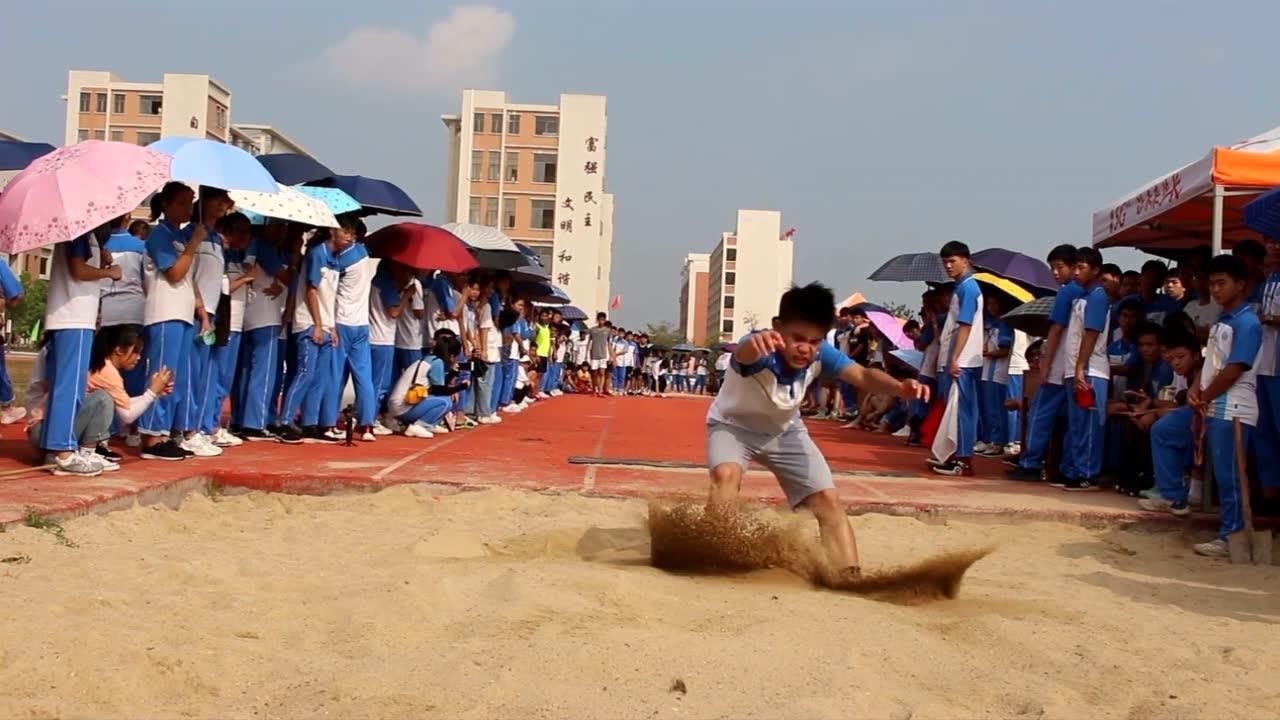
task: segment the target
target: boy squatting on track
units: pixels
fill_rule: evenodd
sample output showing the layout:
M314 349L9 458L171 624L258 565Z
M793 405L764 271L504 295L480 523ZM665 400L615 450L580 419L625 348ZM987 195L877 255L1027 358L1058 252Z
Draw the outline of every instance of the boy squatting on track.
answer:
M816 282L784 292L772 329L751 333L742 339L732 358L720 391L707 416L707 449L711 480L708 511L730 513L735 510L742 477L753 458L774 473L792 509L803 506L813 512L818 520L822 543L833 569L857 576L861 571L853 533L834 485L831 470L801 421L798 410L810 385L821 377L846 382L862 392L894 394L909 400L928 399L928 388L913 380L898 381L886 373L858 365L823 339L835 322L835 300L831 290Z

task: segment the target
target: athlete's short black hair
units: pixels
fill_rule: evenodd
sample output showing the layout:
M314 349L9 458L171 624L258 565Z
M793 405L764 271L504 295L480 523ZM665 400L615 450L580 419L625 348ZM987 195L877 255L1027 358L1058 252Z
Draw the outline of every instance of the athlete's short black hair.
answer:
M1090 247L1083 247L1078 249L1076 260L1077 264L1083 262L1095 269L1101 268L1103 264L1102 254L1096 248Z
M1235 280L1240 281L1246 280L1248 276L1248 270L1243 260L1239 257L1228 254L1220 254L1209 261L1206 274L1226 274Z
M1053 248L1047 257L1047 263L1052 263L1056 261L1062 262L1068 265L1073 265L1076 263L1078 250L1075 246L1068 244L1062 244Z
M834 294L831 289L814 281L804 286L794 286L783 294L780 301L778 319L781 323L804 322L826 329L833 327L836 313Z
M1194 355L1199 356L1201 353L1201 346L1198 340L1194 334L1187 332L1181 328L1165 328L1161 338L1161 343L1165 350L1172 350L1180 348L1185 348Z
M940 249L940 258L957 257L967 259L970 257L970 249L965 243L958 241L949 241Z
M1155 336L1158 343L1162 341L1162 337L1165 332L1161 325L1148 321L1144 321L1138 327L1133 338L1138 339L1144 336L1149 335Z

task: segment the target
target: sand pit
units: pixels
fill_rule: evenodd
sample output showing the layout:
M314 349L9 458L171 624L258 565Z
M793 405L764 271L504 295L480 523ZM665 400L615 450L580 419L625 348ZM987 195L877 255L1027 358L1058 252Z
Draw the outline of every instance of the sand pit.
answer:
M439 718L1130 718L1141 720L1280 716L1280 579L1276 568L1235 567L1193 557L1190 535L1087 530L1059 524L992 525L866 516L853 519L868 571L959 548L997 545L999 550L971 567L957 599L909 607L821 589L783 569L722 578L673 574L649 567L645 504L495 491L436 498L425 488L400 486L375 495L316 498L258 495L190 499L180 511L141 509L67 522L68 548L47 531L15 527L0 536L0 561L0 581L0 717Z

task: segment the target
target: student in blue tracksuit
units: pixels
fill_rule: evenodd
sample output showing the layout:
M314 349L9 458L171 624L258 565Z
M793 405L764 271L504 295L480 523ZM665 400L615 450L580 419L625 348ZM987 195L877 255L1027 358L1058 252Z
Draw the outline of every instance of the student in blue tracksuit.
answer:
M1043 345L1040 364L1040 384L1029 406L1026 442L1018 462L1018 467L1007 474L1011 479L1034 482L1042 480L1042 468L1055 428L1065 415L1067 391L1063 384L1066 350L1062 335L1070 319L1072 306L1082 289L1073 281L1078 249L1065 243L1054 248L1048 256L1048 263L1056 281L1061 284L1049 316L1050 328Z
M74 430L76 416L84 399L94 331L98 319L100 283L103 279L118 281L123 276L117 266L98 267L96 241L87 234L73 240L55 245L51 262L45 318L45 354L44 379L48 387L44 419L40 426L39 447L47 452L45 463L52 465L52 474L71 476L95 476L106 470L119 470L118 465L96 454L93 448L81 448Z
M322 426L336 423L341 398L349 377L354 386L357 433L362 441L370 442L375 439L373 428L378 408L377 393L375 389L370 341L370 301L377 261L370 257L363 242L357 242L339 251L335 259L339 273L336 316L337 331L339 340L333 356L337 392L328 396L321 420ZM353 218L350 222L355 237L362 238L364 233L364 223Z
M1264 496L1271 500L1280 497L1280 360L1280 276L1280 270L1270 274L1262 287L1261 297L1256 311L1263 326L1262 342L1256 365L1259 407L1259 416L1254 447L1257 457L1258 473ZM1280 255L1280 238L1268 238L1266 247L1269 254Z
M0 341L0 425L12 424L23 418L26 414L25 408L13 406L15 394L7 367L4 350L4 343ZM24 292L22 285L14 275L7 262L0 262L0 328L4 327L5 315L8 307L21 302Z
M520 361L527 353L527 340L525 336L527 324L524 318L525 304L524 300L515 297L508 308L504 309L500 315L499 324L502 328L504 350L503 361L503 382L499 399L499 406L504 412L511 413L520 412L521 406L513 402Z
M372 381L376 398L376 406L379 412L385 411L386 398L392 384L396 365L396 341L399 318L410 307L415 291L411 269L393 260L381 259L372 280L369 304L369 340ZM378 423L371 428L374 435L386 435L392 433L385 423Z
M1110 364L1106 351L1105 335L1109 325L1109 303L1106 292L1098 281L1102 263L1101 254L1091 246L1077 250L1076 282L1083 290L1072 304L1071 315L1063 340L1067 352L1063 378L1064 385L1070 384L1067 402L1068 429L1060 464L1060 486L1066 491L1089 491L1098 489L1097 479L1102 473L1104 450L1104 433L1110 374Z
M937 458L941 463L932 468L937 475L972 476L971 458L976 444L976 432L979 422L979 398L984 336L983 317L983 300L981 290L971 271L968 248L964 243L953 241L944 245L940 252L944 268L955 283L950 307L941 339L939 359L940 363L939 394L943 402L950 402L950 389L954 383L958 391L956 398L957 405L956 447L952 459Z
M423 356L423 340L425 304L421 282L417 277L412 277L404 291L407 295L408 304L397 318L395 342L395 360L392 376L399 379L405 369L417 363Z
M103 280L102 285L100 327L107 328L128 325L142 332L144 322L145 300L143 285L143 265L146 250L144 242L127 231L131 221L130 216L126 215L115 220L111 234L103 243L103 249L110 253L111 263L121 269L121 281ZM145 362L137 362L132 369L120 371L125 388L131 397L143 395L147 384L147 367ZM140 438L131 435L130 444L135 445L140 444ZM113 416L113 430L118 430L119 420Z
M1217 538L1194 546L1195 553L1209 557L1225 557L1229 555L1226 537L1244 528L1239 474L1247 470L1237 465L1235 425L1239 424L1242 444L1247 448L1253 436L1258 417L1258 402L1254 364L1262 342L1262 325L1247 299L1248 270L1240 259L1226 254L1211 259L1208 268L1211 295L1223 310L1223 315L1211 329L1199 383L1188 390L1187 403L1204 415L1207 462L1211 462L1219 497L1221 522ZM1162 487L1162 497L1168 498Z
M239 401L233 403L232 424L239 428L240 436L249 441L280 441L292 444L301 441L298 437L277 435L267 431L268 426L274 424L278 391L276 380L280 359L279 337L288 296L287 289L293 277L292 269L287 265L287 225L282 222L268 220L266 224L258 227L259 234L251 240L244 257L245 276L252 278L244 308L239 369Z
M198 246L190 274L191 281L196 297L193 321L193 337L190 351L187 390L179 403L173 431L182 433L187 437L181 444L181 448L203 457L217 456L223 453L211 437L200 431L204 408L210 401L208 394L214 387L215 372L211 362L215 317L226 270L223 239L217 228L217 223L234 205L225 190L202 185L196 209L197 222L206 228L204 239Z
M987 456L997 457L1003 455L1005 446L1012 438L1008 436L1008 423L1005 402L1008 393L1006 387L1009 381L1009 367L1014 335L1012 328L999 319L1004 310L1000 302L1000 293L992 292L984 295L984 303L989 310L983 323L991 323L985 330L981 391L981 411L983 415L978 453Z
M1195 335L1176 330L1167 330L1162 333L1161 342L1171 370L1177 375L1170 382L1166 393L1151 397L1152 418L1144 421L1150 425L1150 446L1156 495L1139 500L1139 506L1146 510L1186 516L1192 513L1188 504L1188 489L1184 482L1185 470L1193 465L1197 442L1195 428L1200 420L1196 408L1187 403L1188 388L1198 382L1202 359L1201 343Z
M232 388L238 375L245 311L250 284L254 277L245 271L247 250L252 238L252 228L248 217L241 213L236 212L219 218L217 228L224 241L225 270L219 293L228 297L228 334L224 344L213 346L210 353L210 367L200 408L200 432L220 447L237 446L244 441L221 426L223 404L231 397L231 418L233 427L238 414L242 416L239 406L241 398L232 394Z
M332 375L332 354L339 341L335 327L335 308L339 273L335 255L350 245L354 238L354 226L346 225L331 230L319 241L315 243L306 251L295 297L294 324L291 342L296 349L297 367L282 403L282 420L288 424L298 418L303 438L313 442L333 442L337 439L330 436L321 425L321 405L326 393L337 392Z

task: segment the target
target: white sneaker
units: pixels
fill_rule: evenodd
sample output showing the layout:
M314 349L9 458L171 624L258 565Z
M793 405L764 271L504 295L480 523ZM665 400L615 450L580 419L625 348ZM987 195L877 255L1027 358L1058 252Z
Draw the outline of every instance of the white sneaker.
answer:
M910 436L911 430L909 426L905 425L893 433L891 437L900 438L906 438Z
M244 441L231 433L225 428L219 428L210 440L215 446L222 447L232 447L242 445Z
M513 403L506 406L501 409L504 413L515 414L523 411L524 407Z
M564 394L562 390L558 389L553 389L550 393L551 396L555 396L556 397L561 396Z
M422 425L415 422L411 424L405 429L404 434L406 437L415 438L430 438L434 437L433 433Z
M434 435L443 434L447 434L452 431L445 425L442 423L434 426L430 428L430 432Z
M126 446L132 448L139 448L142 444L142 439L141 435L137 433L126 435Z
M536 399L550 399L550 395L545 392L541 392L537 394Z
M1193 549L1195 553L1202 556L1213 558L1224 558L1229 557L1229 547L1227 541L1221 538L1218 538L1208 542L1196 544Z
M1020 442L1010 442L1004 448L1004 454L1007 456L1011 456L1020 455L1022 450Z
M392 430L380 422L374 424L372 427L372 433L376 436L384 436L393 434L393 430Z
M102 472L115 472L120 470L120 465L117 463L97 454L94 450L81 448L78 453L88 462L97 465Z
M332 440L343 441L346 439L346 433L343 431L336 428L330 428L325 431L324 435Z
M973 447L973 452L976 454L984 454L990 451L994 447L985 442L979 441Z
M27 413L26 409L23 407L10 406L0 409L0 425L8 425L13 424L24 418Z
M201 434L196 434L182 441L179 445L182 449L192 453L197 457L216 457L224 453L222 449L212 444L208 437Z
M56 455L50 455L46 457L46 464L51 464L50 472L57 476L68 476L91 477L99 475L103 472L102 467L97 463L90 460L78 452L73 452L65 458L60 458Z
M495 415L487 415L479 418L477 422L482 425L490 425L497 424L501 422L501 418Z

